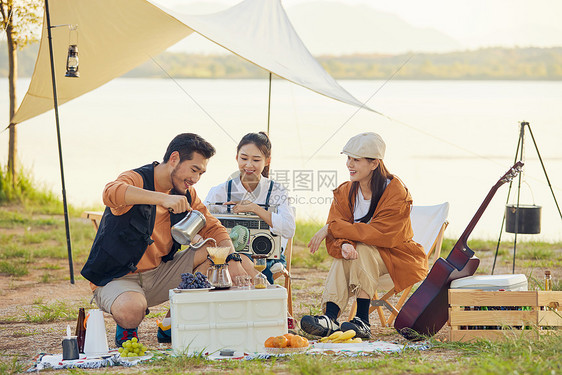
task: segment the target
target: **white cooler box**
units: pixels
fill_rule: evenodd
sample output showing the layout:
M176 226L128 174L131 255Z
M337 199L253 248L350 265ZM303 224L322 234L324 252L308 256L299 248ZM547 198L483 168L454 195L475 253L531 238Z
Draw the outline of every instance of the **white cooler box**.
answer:
M450 285L450 289L476 289L488 291L496 291L500 290L511 291L528 291L528 284L526 276L523 274L506 274L504 275L483 275L471 276L457 279L452 281Z
M217 291L187 291L177 292L173 290L169 291L171 316L172 348L176 354L200 352L212 353L224 349L233 349L238 351L253 352L262 351L264 342L269 337L287 334L287 290L280 286L270 286L266 289L253 289L247 290L235 288Z

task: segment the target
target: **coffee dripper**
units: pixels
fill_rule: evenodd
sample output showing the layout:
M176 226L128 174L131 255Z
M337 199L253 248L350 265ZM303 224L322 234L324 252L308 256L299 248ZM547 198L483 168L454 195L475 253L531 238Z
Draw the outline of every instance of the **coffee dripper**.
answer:
M227 257L230 252L230 247L208 247L207 250L212 263L210 267L207 272L208 281L211 283L214 288L219 289L226 289L232 287L232 282L231 278L226 261Z

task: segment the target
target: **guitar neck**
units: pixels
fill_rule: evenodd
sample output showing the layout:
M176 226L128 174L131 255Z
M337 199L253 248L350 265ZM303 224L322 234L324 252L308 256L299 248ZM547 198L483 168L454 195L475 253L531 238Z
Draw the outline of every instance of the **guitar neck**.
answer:
M477 211L460 237L456 244L466 245L468 238L489 204L495 194L499 188L503 183L498 183L491 189Z
M523 163L519 161L511 167L509 171L504 174L491 189L468 225L453 248L452 254L454 250L459 250L465 253L466 257L470 258L475 253L471 250L467 248L467 242L468 238L495 194L499 188L505 183L512 180L522 169ZM453 256L458 256L458 251L452 255ZM449 260L448 256L447 260Z

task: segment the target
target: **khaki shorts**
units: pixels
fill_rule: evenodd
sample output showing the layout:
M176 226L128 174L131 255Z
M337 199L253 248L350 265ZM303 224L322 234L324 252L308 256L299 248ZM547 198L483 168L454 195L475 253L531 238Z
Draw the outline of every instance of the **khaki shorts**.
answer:
M325 306L328 301L335 303L340 308L340 312L345 309L351 296L357 296L362 289L371 299L378 288L379 276L389 273L382 259L378 250L375 246L371 246L361 243L357 243L356 250L358 253L358 258L354 260L334 259L331 267L326 279L325 289L322 298L322 308L325 312Z
M169 298L169 290L178 287L181 281L181 273L192 273L193 269L195 251L189 250L185 250L175 254L173 260L167 262L163 262L157 267L151 270L138 273L131 273L110 282L103 287L99 287L94 290L94 298L98 307L107 313L111 313L111 307L118 296L125 292L134 292L141 293L146 298L148 307L154 306L166 302Z

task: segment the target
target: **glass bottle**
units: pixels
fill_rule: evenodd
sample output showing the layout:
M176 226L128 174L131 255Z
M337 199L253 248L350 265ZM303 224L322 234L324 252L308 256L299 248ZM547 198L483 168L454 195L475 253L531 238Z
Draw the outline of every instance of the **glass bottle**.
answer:
M550 270L546 270L545 273L545 286L544 290L547 291L552 291L552 283L551 272Z
M85 312L84 308L79 308L78 318L77 323L76 332L75 334L77 338L78 345L78 349L79 353L84 353L84 347L86 330L85 319Z

